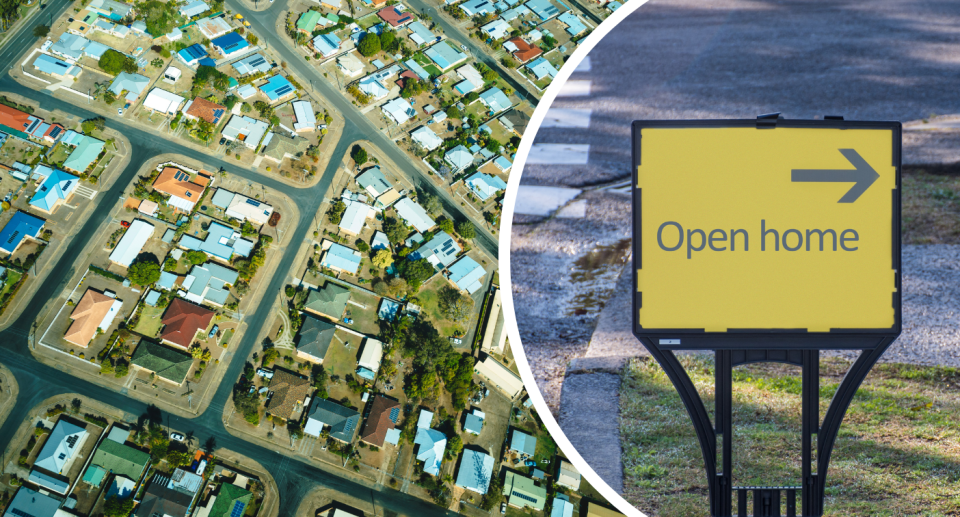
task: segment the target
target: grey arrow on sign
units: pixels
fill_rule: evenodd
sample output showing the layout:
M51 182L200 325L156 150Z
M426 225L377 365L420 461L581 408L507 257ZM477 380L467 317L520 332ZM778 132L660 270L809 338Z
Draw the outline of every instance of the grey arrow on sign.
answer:
M852 169L792 169L791 182L836 182L855 183L838 202L843 203L853 203L881 176L853 149L839 149L840 153L856 168Z

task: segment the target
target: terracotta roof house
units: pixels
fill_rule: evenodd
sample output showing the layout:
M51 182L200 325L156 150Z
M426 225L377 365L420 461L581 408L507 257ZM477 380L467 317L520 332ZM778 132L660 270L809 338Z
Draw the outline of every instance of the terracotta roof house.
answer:
M86 347L96 334L98 328L108 327L116 315L122 302L106 294L88 288L74 309L70 317L73 322L64 336L64 340L79 346Z
M153 189L164 194L171 196L167 203L181 211L188 212L192 211L193 207L200 198L204 190L204 186L192 181L190 175L186 172L173 167L165 167L156 179L153 185Z
M213 318L214 312L202 307L190 303L177 297L169 305L162 319L163 329L161 333L161 341L187 349L191 344L198 331L205 331Z
M140 342L131 359L131 364L154 373L159 377L179 385L183 383L193 363L193 357L189 354L145 339Z
M381 19L390 24L393 28L401 27L413 21L414 17L410 12L401 11L397 6L391 6L377 11L377 14Z
M266 412L271 415L286 419L291 418L293 414L301 412L306 402L313 390L313 386L307 378L284 369L275 368L273 377L269 386L271 392L265 405Z
M350 292L347 288L331 282L327 282L323 287L318 290L310 289L304 306L304 310L339 321L343 315L350 298Z
M336 327L334 324L306 315L299 331L296 343L298 358L319 364L322 363L336 332Z
M369 416L361 434L361 440L369 444L379 447L383 446L389 431L395 429L401 410L400 402L377 394L374 399Z
M508 39L504 44L505 49L513 53L513 56L522 63L525 63L543 54L543 50L538 46L532 45L520 37Z
M219 123L226 112L227 108L198 96L188 103L187 107L184 111L185 116L189 119L202 119L210 123L215 125Z

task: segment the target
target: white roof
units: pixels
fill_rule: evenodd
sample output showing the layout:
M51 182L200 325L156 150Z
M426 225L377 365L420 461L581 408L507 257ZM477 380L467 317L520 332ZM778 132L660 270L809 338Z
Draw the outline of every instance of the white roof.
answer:
M175 114L179 107L184 102L184 98L180 96L157 87L155 87L148 94L143 103L144 106L155 111L170 114Z
M371 96L375 100L385 97L389 93L389 89L385 87L385 86L378 75L374 74L363 78L359 82L359 89L364 93Z
M474 68L472 64L468 64L456 70L458 75L474 85L478 88L484 84L483 76Z
M519 376L497 361L491 356L487 356L484 360L475 364L474 368L477 373L488 380L492 384L506 393L511 399L516 397L520 393L523 388L523 381Z
M298 131L305 130L314 131L316 128L316 120L314 110L310 101L300 100L292 102L296 118L296 121L293 128Z
M112 262L128 267L139 254L145 244L153 235L155 227L151 224L139 219L135 219L131 224L109 257Z
M383 105L382 110L400 126L415 115L415 112L409 102L405 99L398 97Z
M274 209L271 205L249 198L240 194L235 194L225 212L228 216L243 220L250 220L258 224L265 224L273 213Z
M411 138L426 149L431 151L442 145L443 140L436 135L436 133L426 126L422 126L411 133Z
M493 21L481 27L482 30L494 39L500 39L509 33L511 26L501 18L498 18Z
M394 208L400 216L410 225L414 227L417 231L422 233L427 231L436 225L436 223L421 206L412 201L407 196L399 200L394 204Z
M203 35L208 39L214 39L219 36L223 35L233 30L231 26L221 17L215 18L207 18L196 21L196 25Z
M446 445L446 436L439 431L433 429L420 427L417 430L414 443L420 446L417 455L417 461L424 461L424 472L435 476L439 474L442 460Z
M344 54L337 58L337 62L347 75L355 76L363 72L364 65L360 59L352 52Z
M381 362L382 354L382 343L376 339L366 338L364 346L364 349L358 362L358 366L366 368L374 372L378 371Z
M361 232L365 223L366 219L375 217L375 212L373 207L357 201L344 200L347 206L340 223L339 228L345 231L356 235Z

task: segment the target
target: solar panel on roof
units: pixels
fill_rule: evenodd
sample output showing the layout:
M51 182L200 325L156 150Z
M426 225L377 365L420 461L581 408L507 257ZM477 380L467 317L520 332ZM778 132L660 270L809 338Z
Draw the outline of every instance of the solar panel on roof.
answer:
M389 419L395 423L397 422L399 416L400 408L392 408L389 414Z
M276 90L276 93L281 96L286 94L292 91L292 87L284 85Z
M257 201L252 199L247 198L246 200L246 204L247 203L254 206L255 207L259 207L260 205L261 204Z
M241 501L235 501L233 508L230 513L230 517L240 517L243 515L245 508L245 504Z

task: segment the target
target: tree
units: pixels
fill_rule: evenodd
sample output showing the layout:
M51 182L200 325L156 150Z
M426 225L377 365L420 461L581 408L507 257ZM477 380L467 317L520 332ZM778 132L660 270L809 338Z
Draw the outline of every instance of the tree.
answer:
M482 76L485 82L490 82L494 81L499 78L499 74L495 71L489 68L488 68L482 72Z
M394 32L390 31L384 31L379 35L381 48L390 54L396 53L399 47L399 43Z
M372 258L372 262L374 266L380 269L384 269L389 266L393 264L393 259L392 255L390 251L386 249L379 249Z
M368 160L368 155L365 149L359 146L360 145L355 145L351 152L351 158L355 161L358 166L365 164Z
M342 199L336 199L331 205L327 212L328 218L332 224L339 224L346 209L346 205Z
M490 137L486 144L486 149L495 154L499 154L503 145L498 141Z
M375 55L381 51L381 41L379 36L372 32L368 32L360 41L358 48L359 53L367 58Z
M112 75L116 75L121 72L134 73L139 69L133 59L113 49L108 49L103 53L98 62L99 67L106 72Z
M455 434L448 440L445 455L447 459L451 459L455 458L462 452L463 448L463 442L461 437L459 434Z
M128 278L134 283L141 286L149 286L159 280L161 272L159 263L154 260L148 259L142 259L132 263L128 270Z
M106 122L104 117L99 116L84 120L81 124L81 128L84 133L85 134L89 135L95 130L103 131L105 128Z
M420 205L432 216L436 217L442 213L442 205L438 196L431 194L425 194L420 196L418 200Z
M410 290L408 283L402 278L397 277L390 279L387 283L387 293L392 296L397 298L401 298L407 295Z
M138 12L143 15L143 20L146 25L146 29L149 34L154 37L159 37L171 32L178 22L178 15L176 3L172 2L165 2L158 0L151 0L137 6Z
M438 222L438 227L443 231L449 234L454 233L454 226L453 222L449 219L444 218Z
M454 106L449 106L445 112L448 117L452 119L459 119L462 117L462 113L458 107Z
M36 26L33 31L33 36L39 38L46 37L50 31L50 27L46 25L42 24Z
M185 255L186 259L193 265L199 265L204 263L207 259L207 255L201 251L194 250L188 251Z
M402 243L411 230L400 219L392 217L385 217L382 226L382 230L387 236L389 241L394 244Z
M426 259L420 259L415 261L409 260L402 261L400 264L400 276L407 281L410 287L414 292L418 291L423 282L432 277L435 272L434 266Z
M151 66L155 68L159 68L163 66L164 65L164 61L163 60L159 58L155 58L150 62Z
M129 497L121 498L115 495L107 498L104 503L103 508L103 513L105 517L125 517L130 514L134 506L134 502L133 497Z
M462 322L467 320L471 314L474 303L472 298L463 294L457 289L448 285L440 289L438 293L438 307L443 315L449 319L456 322Z
M459 235L465 239L474 239L476 236L476 231L475 227L472 222L468 221L462 221L456 225L456 230Z

